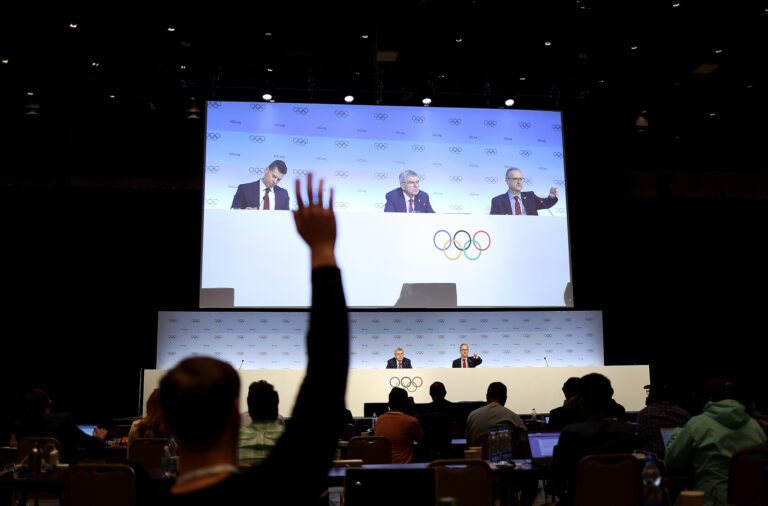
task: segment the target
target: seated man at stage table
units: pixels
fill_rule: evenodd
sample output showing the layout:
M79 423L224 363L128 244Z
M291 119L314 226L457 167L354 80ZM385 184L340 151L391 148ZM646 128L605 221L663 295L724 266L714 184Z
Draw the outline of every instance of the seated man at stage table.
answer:
M482 363L482 358L480 358L478 354L475 354L471 357L469 357L469 349L468 344L462 343L460 346L460 353L461 357L453 361L452 368L474 368Z
M408 463L412 461L414 456L414 441L420 441L423 437L423 431L418 419L405 413L408 409L408 395L406 390L395 386L389 393L389 411L377 418L374 436L382 436L388 439L391 445L392 453L392 463Z
M411 170L406 170L399 175L400 187L389 192L385 195L386 200L384 212L419 213L435 213L430 204L428 194L419 190L419 177L417 173Z
M396 348L394 352L394 357L388 360L386 368L389 369L393 369L412 368L410 359L404 357L404 350L401 348Z
M578 386L579 399L586 416L585 421L568 425L562 429L558 442L554 449L549 478L551 489L560 499L562 505L572 504L578 464L581 458L590 455L608 453L631 453L639 448L640 443L633 425L612 416L611 412L615 410L612 400L613 391L609 378L597 373L591 373L580 378Z
M492 199L490 215L538 215L537 210L550 208L556 204L558 200L558 191L556 187L551 187L549 196L545 198L538 197L532 192L523 192L523 179L521 171L516 168L511 168L506 171L505 180L508 186L509 190L503 194L497 196Z
M249 183L239 184L231 206L232 209L260 210L289 210L289 196L287 190L277 186L287 172L287 165L281 160L274 160L269 166L264 169L264 175L260 180Z
M307 182L308 206L304 205L296 182L298 210L293 213L298 232L309 246L312 271L312 302L306 343L308 359L306 374L285 432L263 464L240 474L236 465L239 422L239 375L230 364L208 357L189 358L181 362L163 377L160 384L160 398L166 421L179 443L180 473L175 483L156 503L165 505L240 504L248 502L263 504L312 504L327 487L327 474L332 462L343 421L344 403L349 361L349 327L340 272L336 265L334 250L336 226L332 209L333 190L327 208L322 205L322 181L317 195L312 192L312 174ZM298 465L302 476L298 485L296 480Z

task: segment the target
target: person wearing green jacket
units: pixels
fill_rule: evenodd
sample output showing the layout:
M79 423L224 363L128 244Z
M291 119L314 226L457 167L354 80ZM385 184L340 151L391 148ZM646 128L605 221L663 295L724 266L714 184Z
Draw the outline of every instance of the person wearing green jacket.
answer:
M685 425L674 432L667 444L665 462L667 469L671 472L693 469L696 488L705 493L704 506L717 506L727 504L729 463L734 452L742 448L757 447L765 447L768 443L765 433L756 421L748 415L744 406L738 402L734 384L722 378L709 380L704 390L704 397L710 401L704 406L702 414L691 418Z

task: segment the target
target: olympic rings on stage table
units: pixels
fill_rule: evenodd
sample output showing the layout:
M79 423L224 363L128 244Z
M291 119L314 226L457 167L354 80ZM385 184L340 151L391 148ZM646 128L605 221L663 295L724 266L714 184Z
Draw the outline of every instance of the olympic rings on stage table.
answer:
M395 377L391 377L389 381L389 385L393 388L397 387L401 387L410 392L414 392L423 385L423 379L418 376L412 378L405 376L401 378Z
M491 243L491 239L489 233L481 229L471 236L466 230L459 230L452 236L447 230L441 229L436 232L433 237L433 243L437 249L442 251L445 257L450 260L456 260L461 257L462 253L468 260L473 261L478 259L483 251L489 250ZM442 232L449 236L441 248L436 241L436 236ZM488 244L483 248L476 239L480 233L487 235ZM447 252L451 245L455 246L459 252L456 256L450 257ZM471 245L478 251L477 256L470 257L467 252ZM460 242L456 237L461 233L466 234L466 242Z

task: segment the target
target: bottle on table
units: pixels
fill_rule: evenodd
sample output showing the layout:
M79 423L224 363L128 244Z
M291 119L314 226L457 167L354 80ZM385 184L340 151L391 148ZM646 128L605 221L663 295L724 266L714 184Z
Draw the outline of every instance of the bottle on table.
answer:
M35 442L31 450L29 460L29 464L30 470L32 477L37 477L41 474L42 460L42 451L37 442Z
M172 476L171 470L172 462L170 447L170 444L165 444L161 456L161 465L164 471L163 476L168 477Z
M498 463L500 459L499 452L499 440L498 433L496 428L491 428L490 433L488 439L488 450L489 458L492 463Z
M372 418L371 433L373 436L375 433L375 427L377 420L377 415L374 411Z
M662 506L663 502L663 490L661 487L661 480L662 478L660 470L656 463L655 457L651 455L647 455L645 460L645 464L641 474L644 487L643 492L643 502L644 506Z
M512 457L512 433L508 427L501 428L500 447L500 452L501 456L500 461L507 464L511 463Z

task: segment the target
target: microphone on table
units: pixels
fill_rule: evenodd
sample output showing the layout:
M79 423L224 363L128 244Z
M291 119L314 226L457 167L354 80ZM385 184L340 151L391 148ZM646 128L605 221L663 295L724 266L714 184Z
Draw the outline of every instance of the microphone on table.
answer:
M545 363L548 368L549 366L547 360L546 356L545 358L544 356Z
M239 371L241 369L244 362L244 358L242 361L241 359L241 363L239 367L238 368Z

